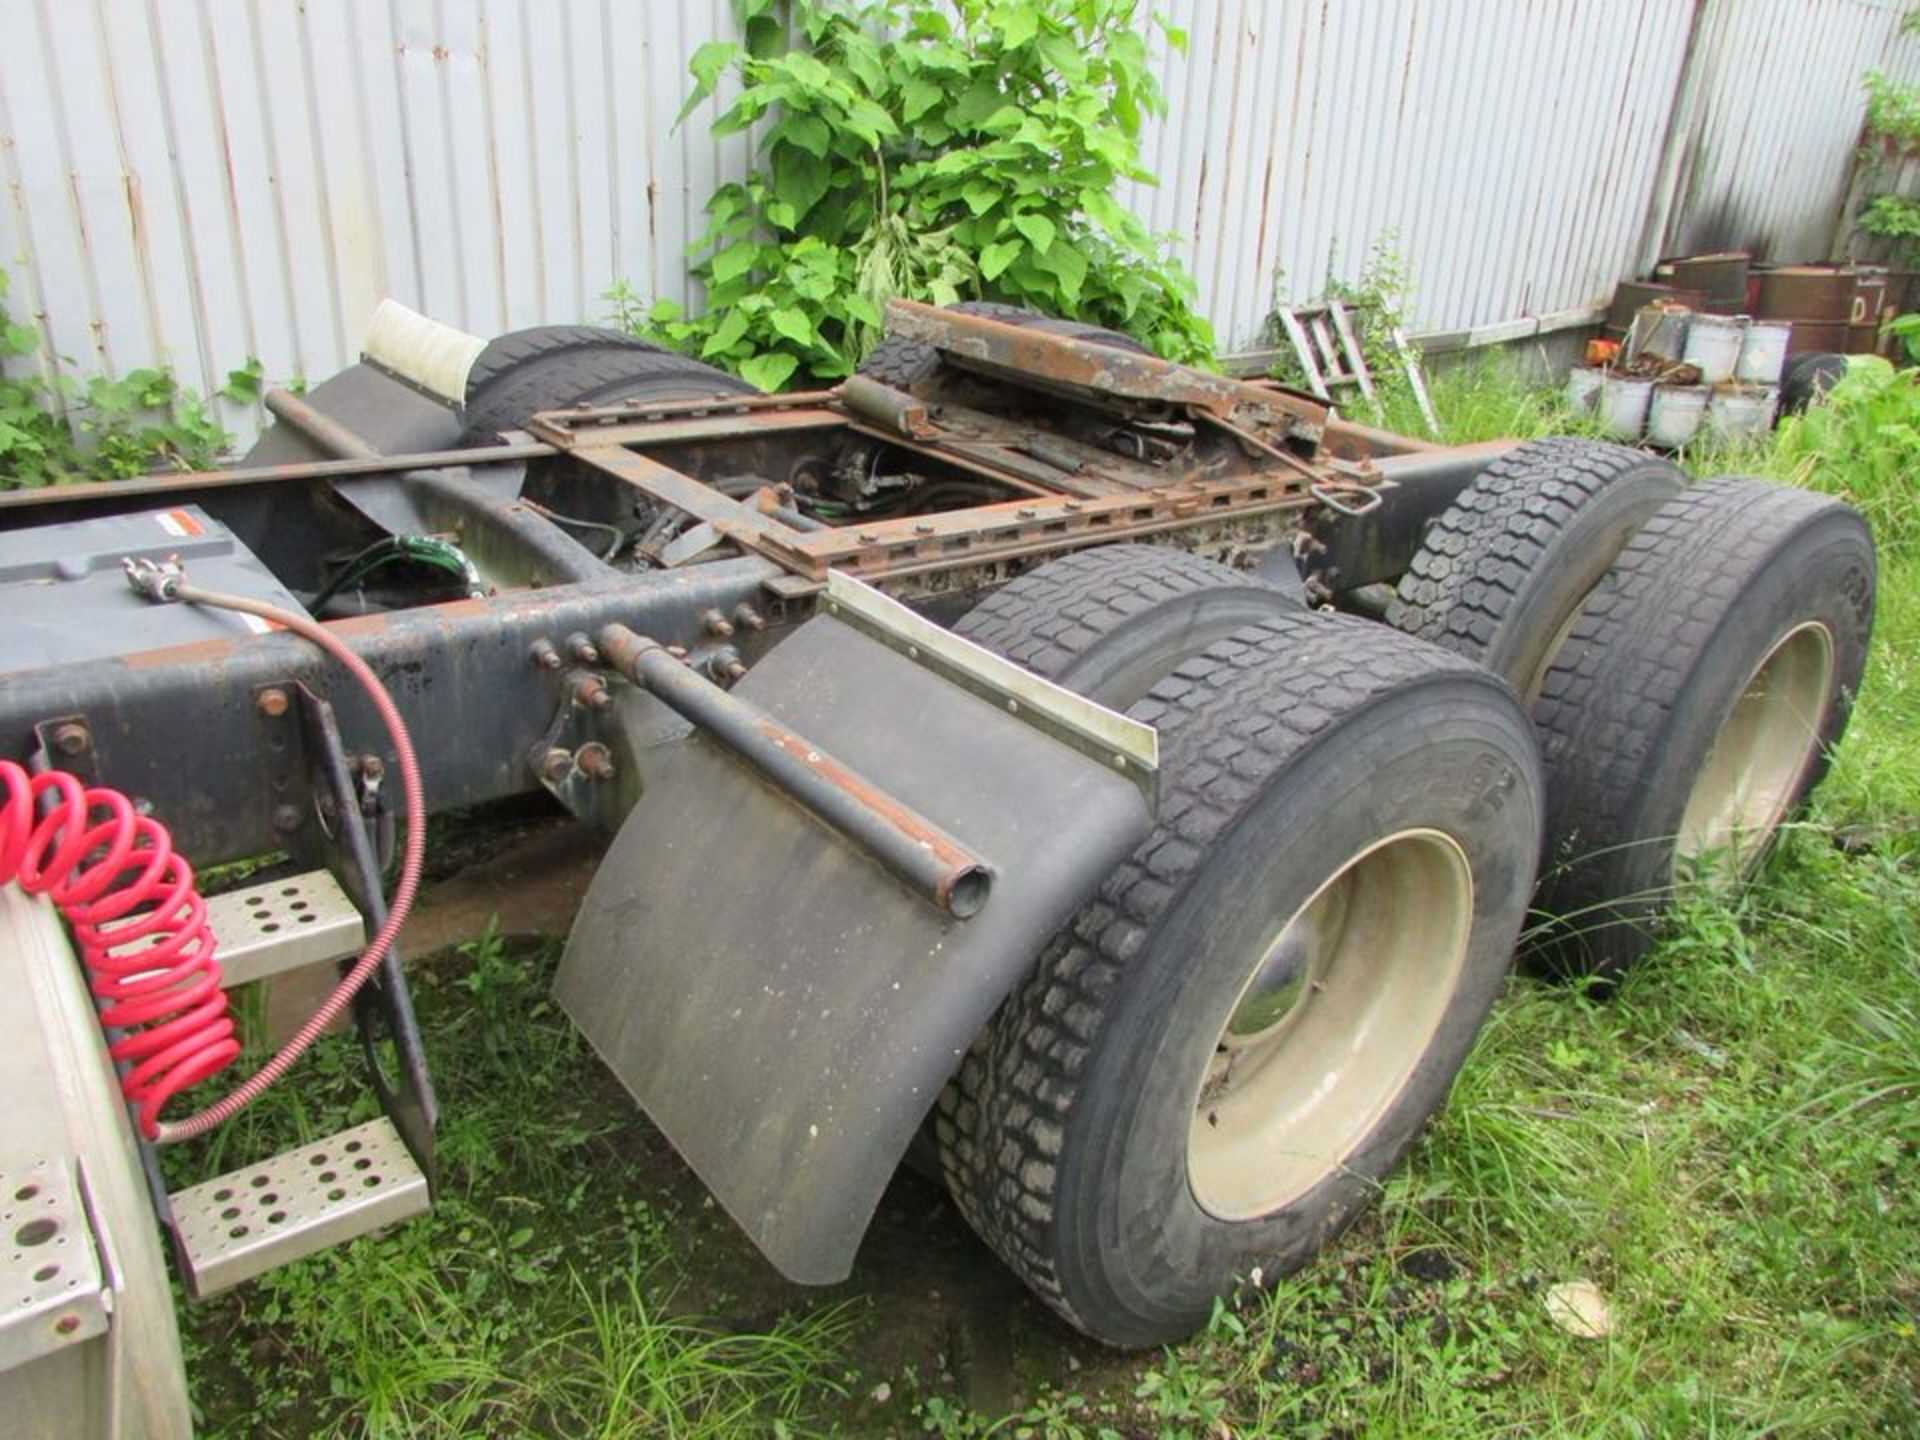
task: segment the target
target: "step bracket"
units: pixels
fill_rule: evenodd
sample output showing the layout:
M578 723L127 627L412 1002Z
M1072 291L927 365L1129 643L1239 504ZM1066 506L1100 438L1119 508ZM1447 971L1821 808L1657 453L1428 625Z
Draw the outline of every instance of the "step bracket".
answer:
M63 1157L0 1157L0 1373L106 1332L110 1303L74 1163Z

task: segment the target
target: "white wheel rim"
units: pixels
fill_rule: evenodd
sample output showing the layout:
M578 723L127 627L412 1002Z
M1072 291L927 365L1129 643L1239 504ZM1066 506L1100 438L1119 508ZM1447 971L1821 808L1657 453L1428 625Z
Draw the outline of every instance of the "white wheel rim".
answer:
M1472 916L1473 878L1465 854L1453 839L1433 829L1409 829L1384 838L1355 854L1274 932L1239 990L1197 1078L1187 1157L1190 1188L1199 1206L1222 1220L1247 1220L1278 1210L1316 1186L1362 1143L1403 1092L1440 1027L1464 967Z
M1716 736L1712 748L1689 793L1676 842L1675 870L1711 871L1735 879L1750 870L1789 809L1818 750L1821 725L1832 698L1835 676L1834 640L1827 626L1809 621L1790 630L1776 642L1752 673Z

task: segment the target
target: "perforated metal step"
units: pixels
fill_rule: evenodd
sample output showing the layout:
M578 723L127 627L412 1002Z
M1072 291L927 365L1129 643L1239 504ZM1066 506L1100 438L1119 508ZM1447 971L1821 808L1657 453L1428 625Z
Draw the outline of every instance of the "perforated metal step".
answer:
M315 871L267 882L217 896L208 901L208 915L216 943L223 985L229 988L283 972L358 955L366 941L363 917L330 872Z
M0 1373L65 1346L106 1332L109 1300L73 1163L65 1157L0 1157Z
M389 1119L381 1118L175 1193L169 1197L184 1250L187 1288L196 1298L211 1295L293 1261L424 1212L430 1205L427 1182Z

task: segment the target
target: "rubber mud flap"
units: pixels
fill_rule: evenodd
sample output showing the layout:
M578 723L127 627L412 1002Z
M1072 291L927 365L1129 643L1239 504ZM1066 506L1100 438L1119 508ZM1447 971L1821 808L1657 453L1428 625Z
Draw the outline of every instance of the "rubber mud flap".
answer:
M825 1284L846 1278L874 1208L915 1131L978 1032L1047 942L1150 827L1149 794L1104 757L1052 737L993 699L954 683L841 620L822 615L806 623L744 678L735 691L943 829L988 862L993 886L982 909L964 921L938 909L702 734L648 753L642 796L616 836L582 904L555 982L556 997L615 1074L774 1265L795 1282Z

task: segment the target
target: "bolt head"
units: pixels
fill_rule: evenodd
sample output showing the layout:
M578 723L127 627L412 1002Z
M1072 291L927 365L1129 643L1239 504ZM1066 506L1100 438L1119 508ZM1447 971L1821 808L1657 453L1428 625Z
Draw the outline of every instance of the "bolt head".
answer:
M567 750L556 747L548 750L542 759L540 769L542 779L550 783L558 783L566 778L573 768L573 757Z
M298 807L291 804L283 804L275 808L272 818L273 828L278 832L287 833L299 828L302 821L301 813Z
M280 718L286 714L290 706L290 700L286 691L279 687L269 687L259 692L256 702L259 713L269 718Z
M62 755L75 758L85 752L89 746L90 738L85 726L75 723L58 726L53 737L55 746Z

